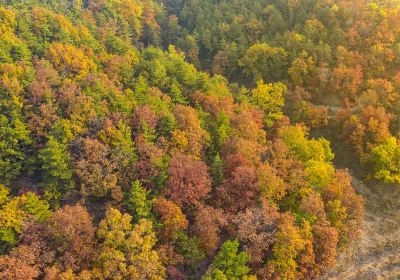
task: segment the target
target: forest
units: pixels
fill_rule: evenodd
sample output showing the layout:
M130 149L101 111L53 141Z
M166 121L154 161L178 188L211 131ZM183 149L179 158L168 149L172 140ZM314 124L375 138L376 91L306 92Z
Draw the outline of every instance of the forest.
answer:
M338 255L360 239L364 219L365 198L356 191L349 168L356 166L361 170L363 179L384 188L400 188L400 2L396 0L0 0L0 280L99 280L103 279L162 280L254 280L258 279L285 280L318 279L335 268ZM335 146L345 149L348 160L337 163Z

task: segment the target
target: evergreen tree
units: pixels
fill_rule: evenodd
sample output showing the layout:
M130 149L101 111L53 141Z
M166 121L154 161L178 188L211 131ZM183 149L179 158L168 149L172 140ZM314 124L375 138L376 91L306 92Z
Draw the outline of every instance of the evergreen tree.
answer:
M152 204L150 200L149 201L147 195L148 197L149 192L141 185L140 181L136 180L132 185L131 189L130 190L127 195L127 199L126 201L128 208L128 209L136 221L142 218L145 218L149 216L151 210Z
M222 246L220 250L214 259L205 276L203 276L203 280L218 280L222 279L231 280L237 280L246 279L245 277L249 276L250 268L246 264L250 259L246 253L242 252L238 253L239 243L237 240L232 241L228 239Z
M50 137L45 146L39 153L39 157L42 163L43 177L44 187L49 197L55 199L59 196L67 194L74 188L75 184L72 177L73 175L72 170L70 164L71 160L67 145L59 142L58 140L53 137Z

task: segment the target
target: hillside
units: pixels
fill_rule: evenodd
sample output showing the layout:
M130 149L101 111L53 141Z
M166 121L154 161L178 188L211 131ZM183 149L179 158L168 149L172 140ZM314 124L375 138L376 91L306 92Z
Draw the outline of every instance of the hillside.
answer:
M316 0L289 1L279 0L0 0L0 280L58 279L211 280L297 279L385 279L399 276L398 219L398 189L400 181L400 2L393 0L380 1Z

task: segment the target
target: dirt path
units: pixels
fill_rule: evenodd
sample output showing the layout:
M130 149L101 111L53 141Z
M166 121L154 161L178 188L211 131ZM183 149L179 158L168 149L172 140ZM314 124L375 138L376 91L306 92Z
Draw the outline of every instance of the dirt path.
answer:
M362 181L353 176L353 184L358 193L362 194L366 198L365 213L365 221L363 230L359 240L344 252L339 253L337 267L330 272L321 279L326 280L334 280L355 279L360 280L391 279L400 279L400 190L385 186L368 186Z

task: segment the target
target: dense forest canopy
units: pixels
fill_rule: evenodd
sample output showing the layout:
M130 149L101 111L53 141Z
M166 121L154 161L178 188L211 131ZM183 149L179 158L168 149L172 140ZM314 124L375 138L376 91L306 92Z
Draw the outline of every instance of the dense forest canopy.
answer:
M349 170L335 168L330 140L345 143L367 178L388 185L400 185L400 1L327 0L0 0L0 279L202 279L207 280L316 279L334 267L337 253L359 237L364 215L364 199L354 191ZM335 135L332 140L314 135Z

